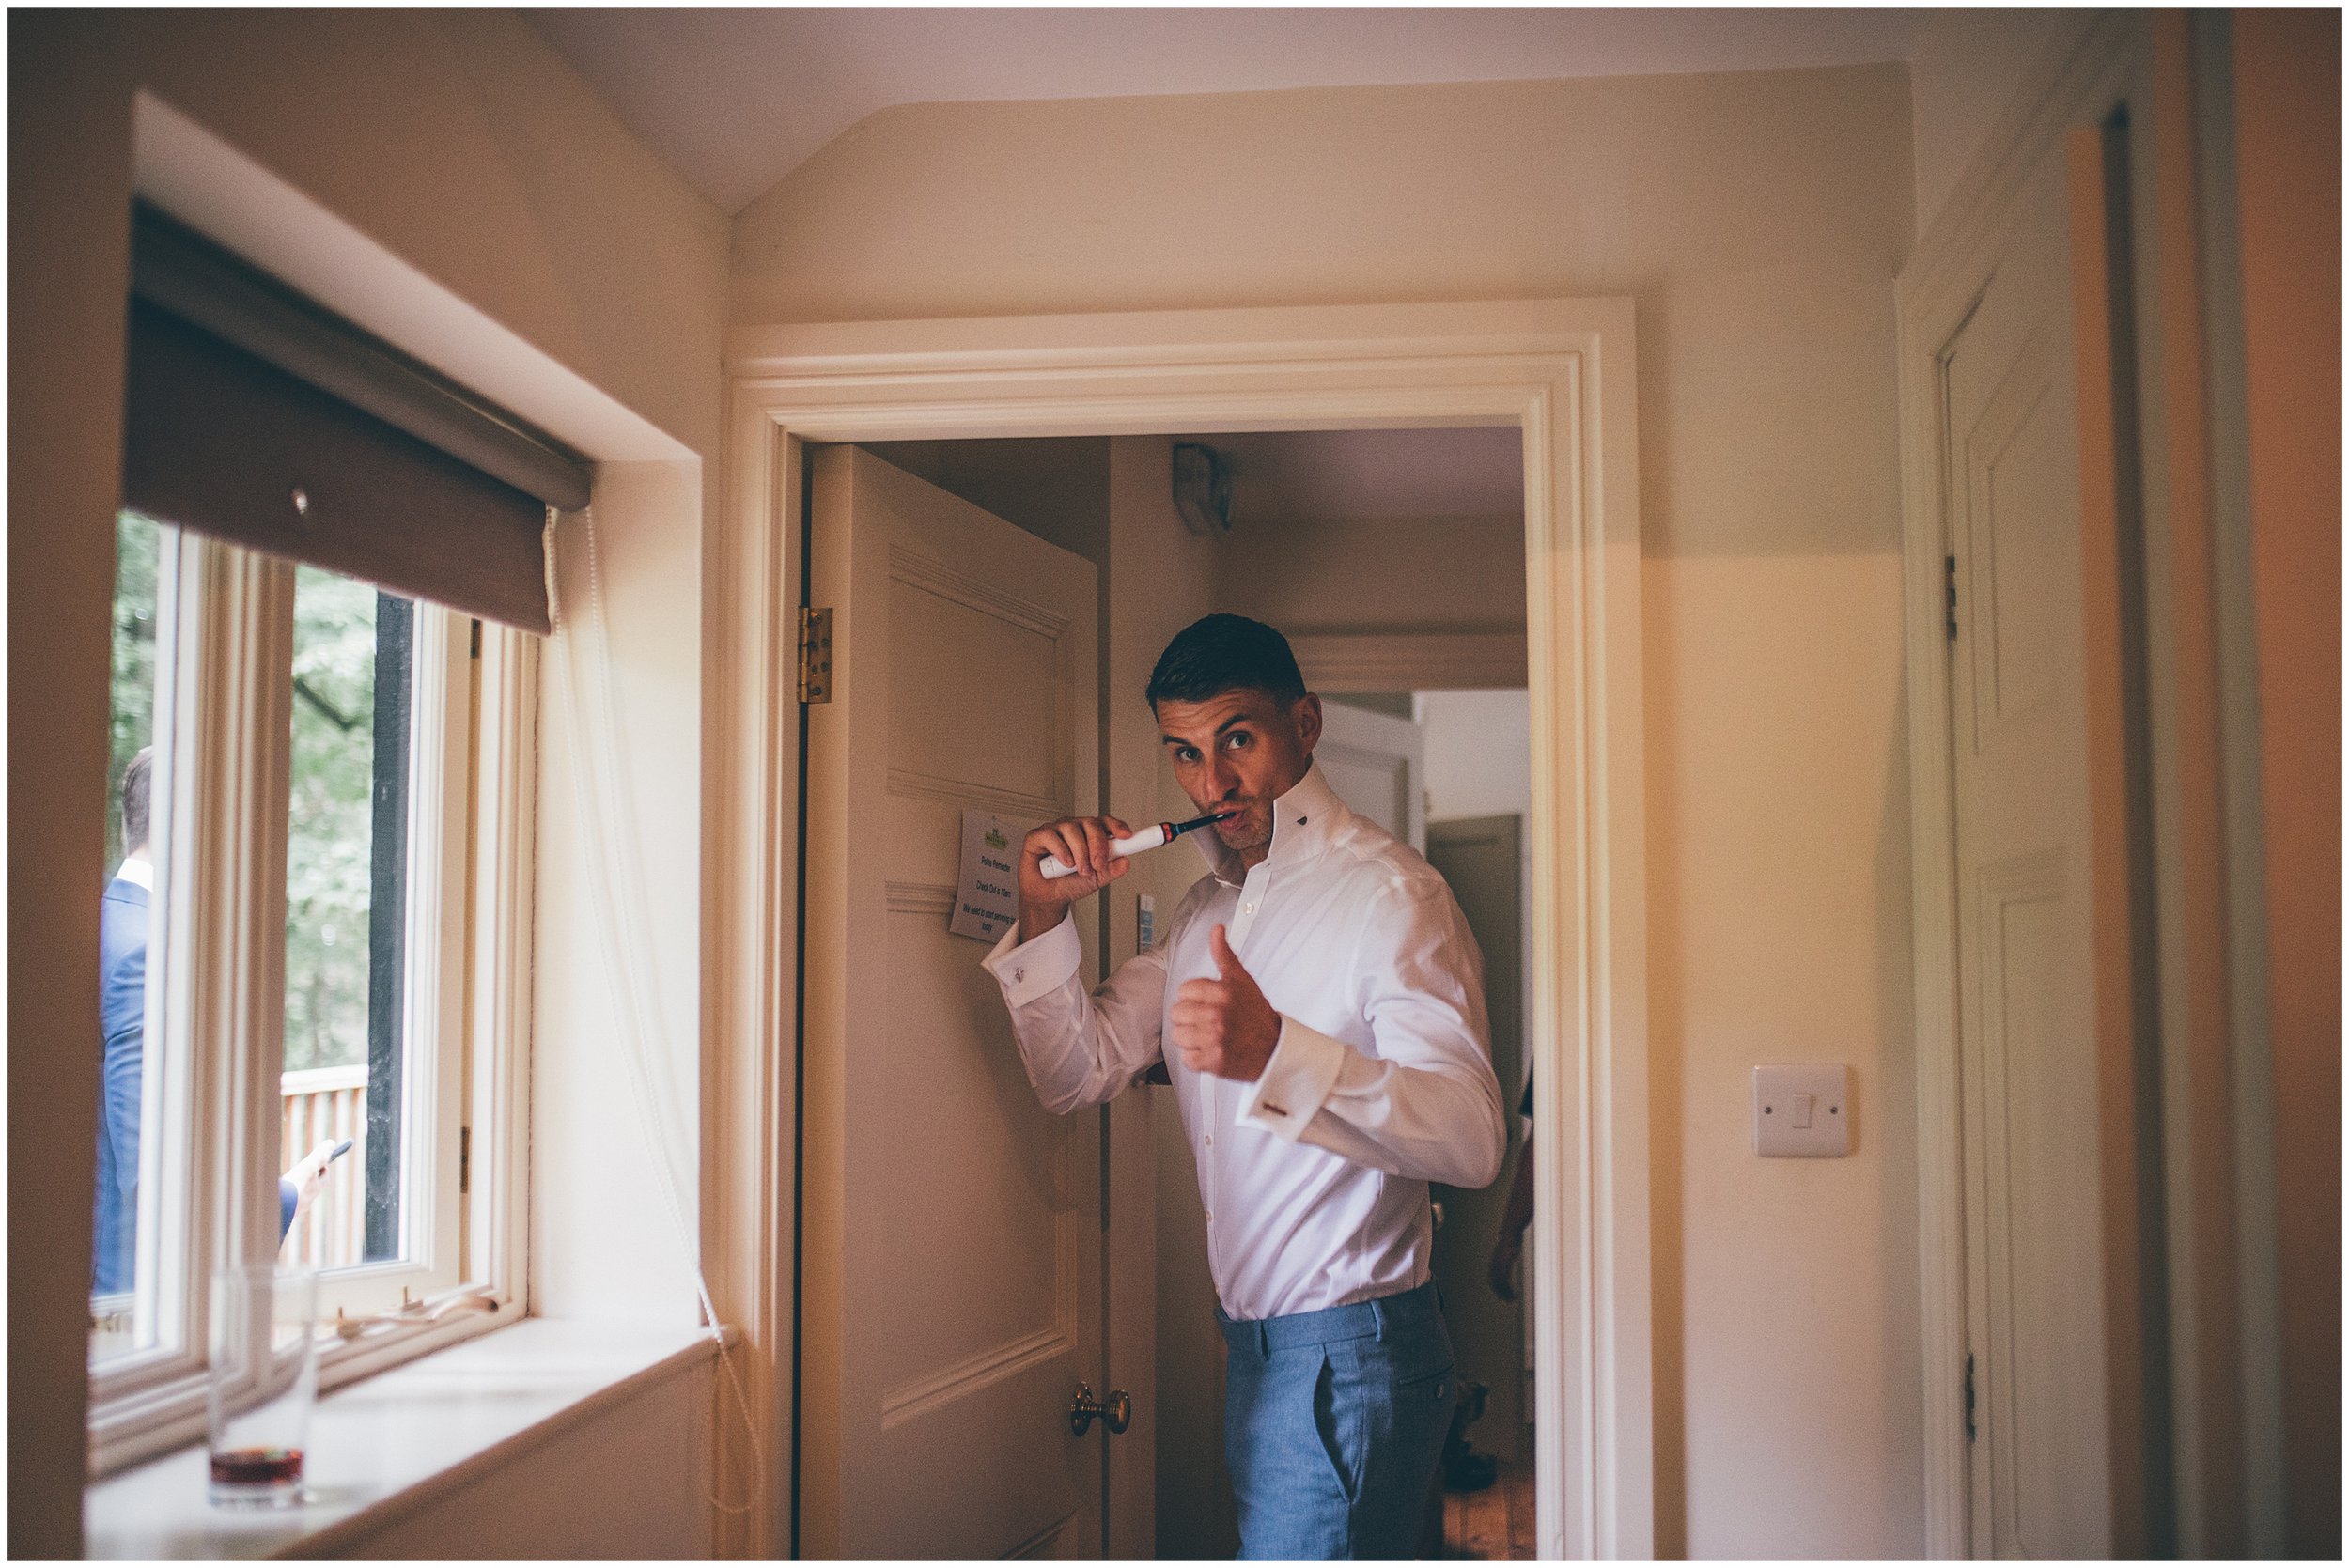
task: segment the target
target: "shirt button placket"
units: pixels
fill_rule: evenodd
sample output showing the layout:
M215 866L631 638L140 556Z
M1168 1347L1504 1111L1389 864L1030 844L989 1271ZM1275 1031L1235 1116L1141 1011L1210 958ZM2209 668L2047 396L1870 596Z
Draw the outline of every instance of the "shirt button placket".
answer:
M1214 1125L1217 1104L1214 1078L1203 1073L1200 1077L1203 1111L1201 1124L1203 1143L1198 1164L1203 1176L1203 1204L1206 1221L1209 1227L1207 1242L1209 1248L1211 1272L1214 1271L1218 1250L1216 1237L1212 1229L1214 1219L1214 1203L1220 1195L1215 1164L1206 1150L1212 1145L1212 1134L1205 1130Z

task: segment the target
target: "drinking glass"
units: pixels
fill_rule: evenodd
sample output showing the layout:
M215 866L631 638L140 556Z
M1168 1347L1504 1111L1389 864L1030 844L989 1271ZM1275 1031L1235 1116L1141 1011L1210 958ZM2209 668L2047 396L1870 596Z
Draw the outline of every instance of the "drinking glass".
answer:
M303 1467L317 1384L316 1271L260 1264L225 1269L214 1277L208 1408L210 1499L217 1504L288 1507L302 1500Z

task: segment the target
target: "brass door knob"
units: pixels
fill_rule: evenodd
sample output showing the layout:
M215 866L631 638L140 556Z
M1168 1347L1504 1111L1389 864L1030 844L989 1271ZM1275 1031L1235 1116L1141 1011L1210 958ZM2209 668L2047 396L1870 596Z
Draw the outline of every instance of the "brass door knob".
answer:
M1070 1423L1073 1434L1081 1437L1085 1435L1095 1418L1101 1419L1112 1435L1125 1433L1129 1425L1131 1411L1130 1397L1123 1390L1112 1389L1106 1402L1097 1402L1088 1384L1081 1382L1070 1405Z

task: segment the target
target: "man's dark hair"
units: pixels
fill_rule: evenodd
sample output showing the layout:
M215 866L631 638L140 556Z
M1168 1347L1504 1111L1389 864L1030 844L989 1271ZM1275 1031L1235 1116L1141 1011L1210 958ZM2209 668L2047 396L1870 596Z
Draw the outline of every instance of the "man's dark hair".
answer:
M148 840L152 757L150 747L141 749L127 765L122 779L121 808L122 844L126 853L145 847Z
M1270 626L1236 614L1213 613L1191 624L1173 638L1155 666L1145 695L1154 711L1162 700L1201 702L1233 690L1261 690L1284 706L1307 694L1300 671L1285 636Z

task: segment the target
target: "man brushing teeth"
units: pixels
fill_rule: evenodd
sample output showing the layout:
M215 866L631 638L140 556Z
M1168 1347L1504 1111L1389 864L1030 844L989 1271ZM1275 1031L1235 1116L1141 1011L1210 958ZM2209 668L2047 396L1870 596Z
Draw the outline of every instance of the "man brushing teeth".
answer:
M1504 1142L1501 1098L1490 1063L1480 956L1447 886L1416 852L1343 804L1312 762L1322 715L1280 632L1237 615L1210 615L1177 634L1158 661L1147 692L1175 779L1202 814L1230 814L1192 838L1208 863L1153 951L1137 955L1088 995L1069 906L1128 872L1110 846L1128 831L1113 817L1066 818L1029 832L1020 856L1019 921L984 962L1002 986L1031 1081L1046 1108L1061 1114L1107 1101L1162 1059L1194 1153L1227 1358L1225 1446L1237 1497L1243 1558L1408 1558L1455 1404L1452 1353L1431 1274L1430 1182L1481 1188L1497 1175ZM1076 872L1048 879L1048 857Z

